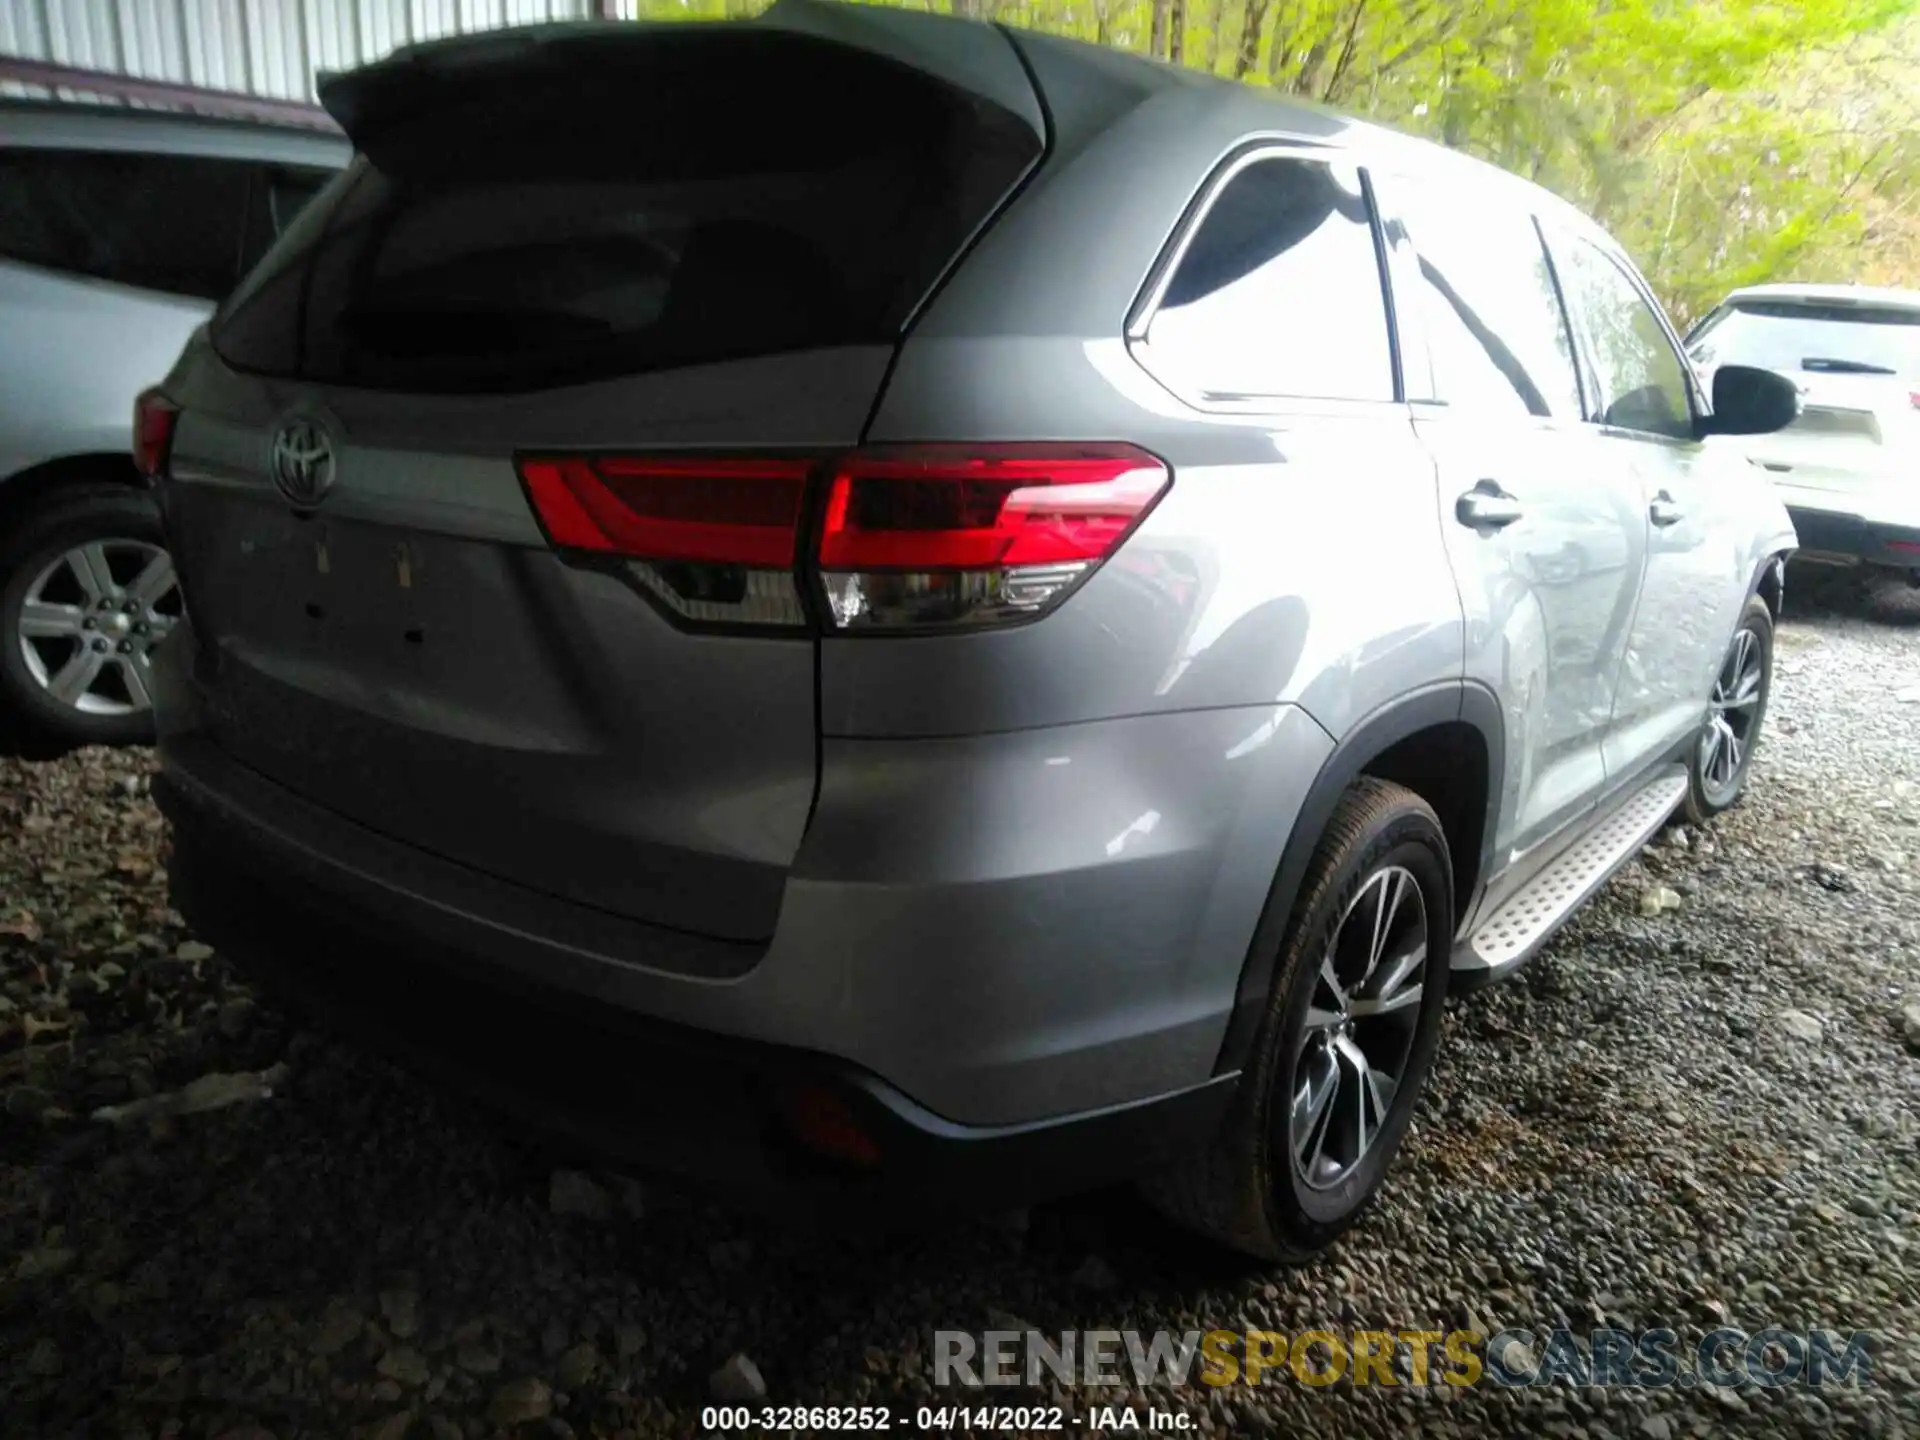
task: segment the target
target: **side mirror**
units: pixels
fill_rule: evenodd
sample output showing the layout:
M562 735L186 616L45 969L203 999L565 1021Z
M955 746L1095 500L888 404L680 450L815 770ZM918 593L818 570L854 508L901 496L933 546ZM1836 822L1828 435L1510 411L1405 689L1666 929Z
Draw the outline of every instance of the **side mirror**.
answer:
M1801 396L1794 382L1774 372L1753 367L1729 364L1718 367L1712 379L1712 414L1700 418L1699 435L1752 435L1773 433L1793 423L1801 414Z

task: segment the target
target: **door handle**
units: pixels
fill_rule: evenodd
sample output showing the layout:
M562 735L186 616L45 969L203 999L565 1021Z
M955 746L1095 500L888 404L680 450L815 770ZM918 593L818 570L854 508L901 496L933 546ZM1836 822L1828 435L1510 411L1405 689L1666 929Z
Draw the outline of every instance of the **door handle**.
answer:
M1664 489L1656 495L1649 507L1649 518L1654 525L1663 528L1669 527L1678 523L1685 518L1684 513Z
M1481 531L1501 529L1523 518L1524 511L1518 499L1507 492L1495 480L1483 479L1457 499L1455 510L1456 518L1462 524Z

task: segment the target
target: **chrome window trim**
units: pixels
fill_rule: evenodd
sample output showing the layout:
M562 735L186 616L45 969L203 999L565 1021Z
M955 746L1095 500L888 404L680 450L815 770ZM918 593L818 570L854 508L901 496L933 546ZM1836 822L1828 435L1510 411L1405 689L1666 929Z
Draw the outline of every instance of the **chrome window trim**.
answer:
M1156 383L1188 407L1211 414L1318 413L1374 413L1383 407L1404 408L1398 377L1398 342L1387 274L1381 267L1381 240L1378 205L1363 160L1351 147L1291 138L1251 136L1230 150L1202 182L1169 240L1162 249L1129 312L1124 338L1130 357ZM1347 169L1367 208L1379 290L1379 301L1389 356L1388 395L1380 398L1191 391L1174 385L1149 362L1144 352L1149 329L1197 234L1227 186L1252 165L1274 160L1294 160Z

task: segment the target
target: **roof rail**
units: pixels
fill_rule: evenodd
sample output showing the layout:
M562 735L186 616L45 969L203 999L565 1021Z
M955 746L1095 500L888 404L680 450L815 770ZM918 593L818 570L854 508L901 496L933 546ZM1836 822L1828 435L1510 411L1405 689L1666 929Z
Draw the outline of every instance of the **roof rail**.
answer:
M316 104L204 88L173 82L148 79L37 60L0 56L0 81L43 87L58 92L77 92L114 101L206 117L262 123L338 133L337 124Z

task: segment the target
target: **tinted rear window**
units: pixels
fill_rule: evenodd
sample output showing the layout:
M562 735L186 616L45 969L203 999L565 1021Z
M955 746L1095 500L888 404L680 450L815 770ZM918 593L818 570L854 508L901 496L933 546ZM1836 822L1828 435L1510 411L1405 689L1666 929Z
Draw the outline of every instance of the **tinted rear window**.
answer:
M1778 371L1819 370L1858 366L1906 377L1920 377L1920 308L1758 300L1737 302L1714 313L1689 339L1689 349L1702 365L1740 364Z
M1382 283L1369 206L1357 171L1343 164L1275 157L1257 160L1234 173L1207 209L1156 310L1139 353L1149 369L1176 390L1214 402L1291 397L1391 400L1393 376Z
M72 273L179 296L216 300L231 289L239 273L242 224L252 168L246 162L203 156L23 148L0 150L0 255Z
M415 391L510 391L803 348L891 340L951 259L1037 157L1040 141L1018 118L896 64L803 38L737 31L659 35L555 66L517 62L432 86L408 116L404 96L356 127L361 150L346 178L307 210L243 284L214 326L215 348L239 369L348 385Z

